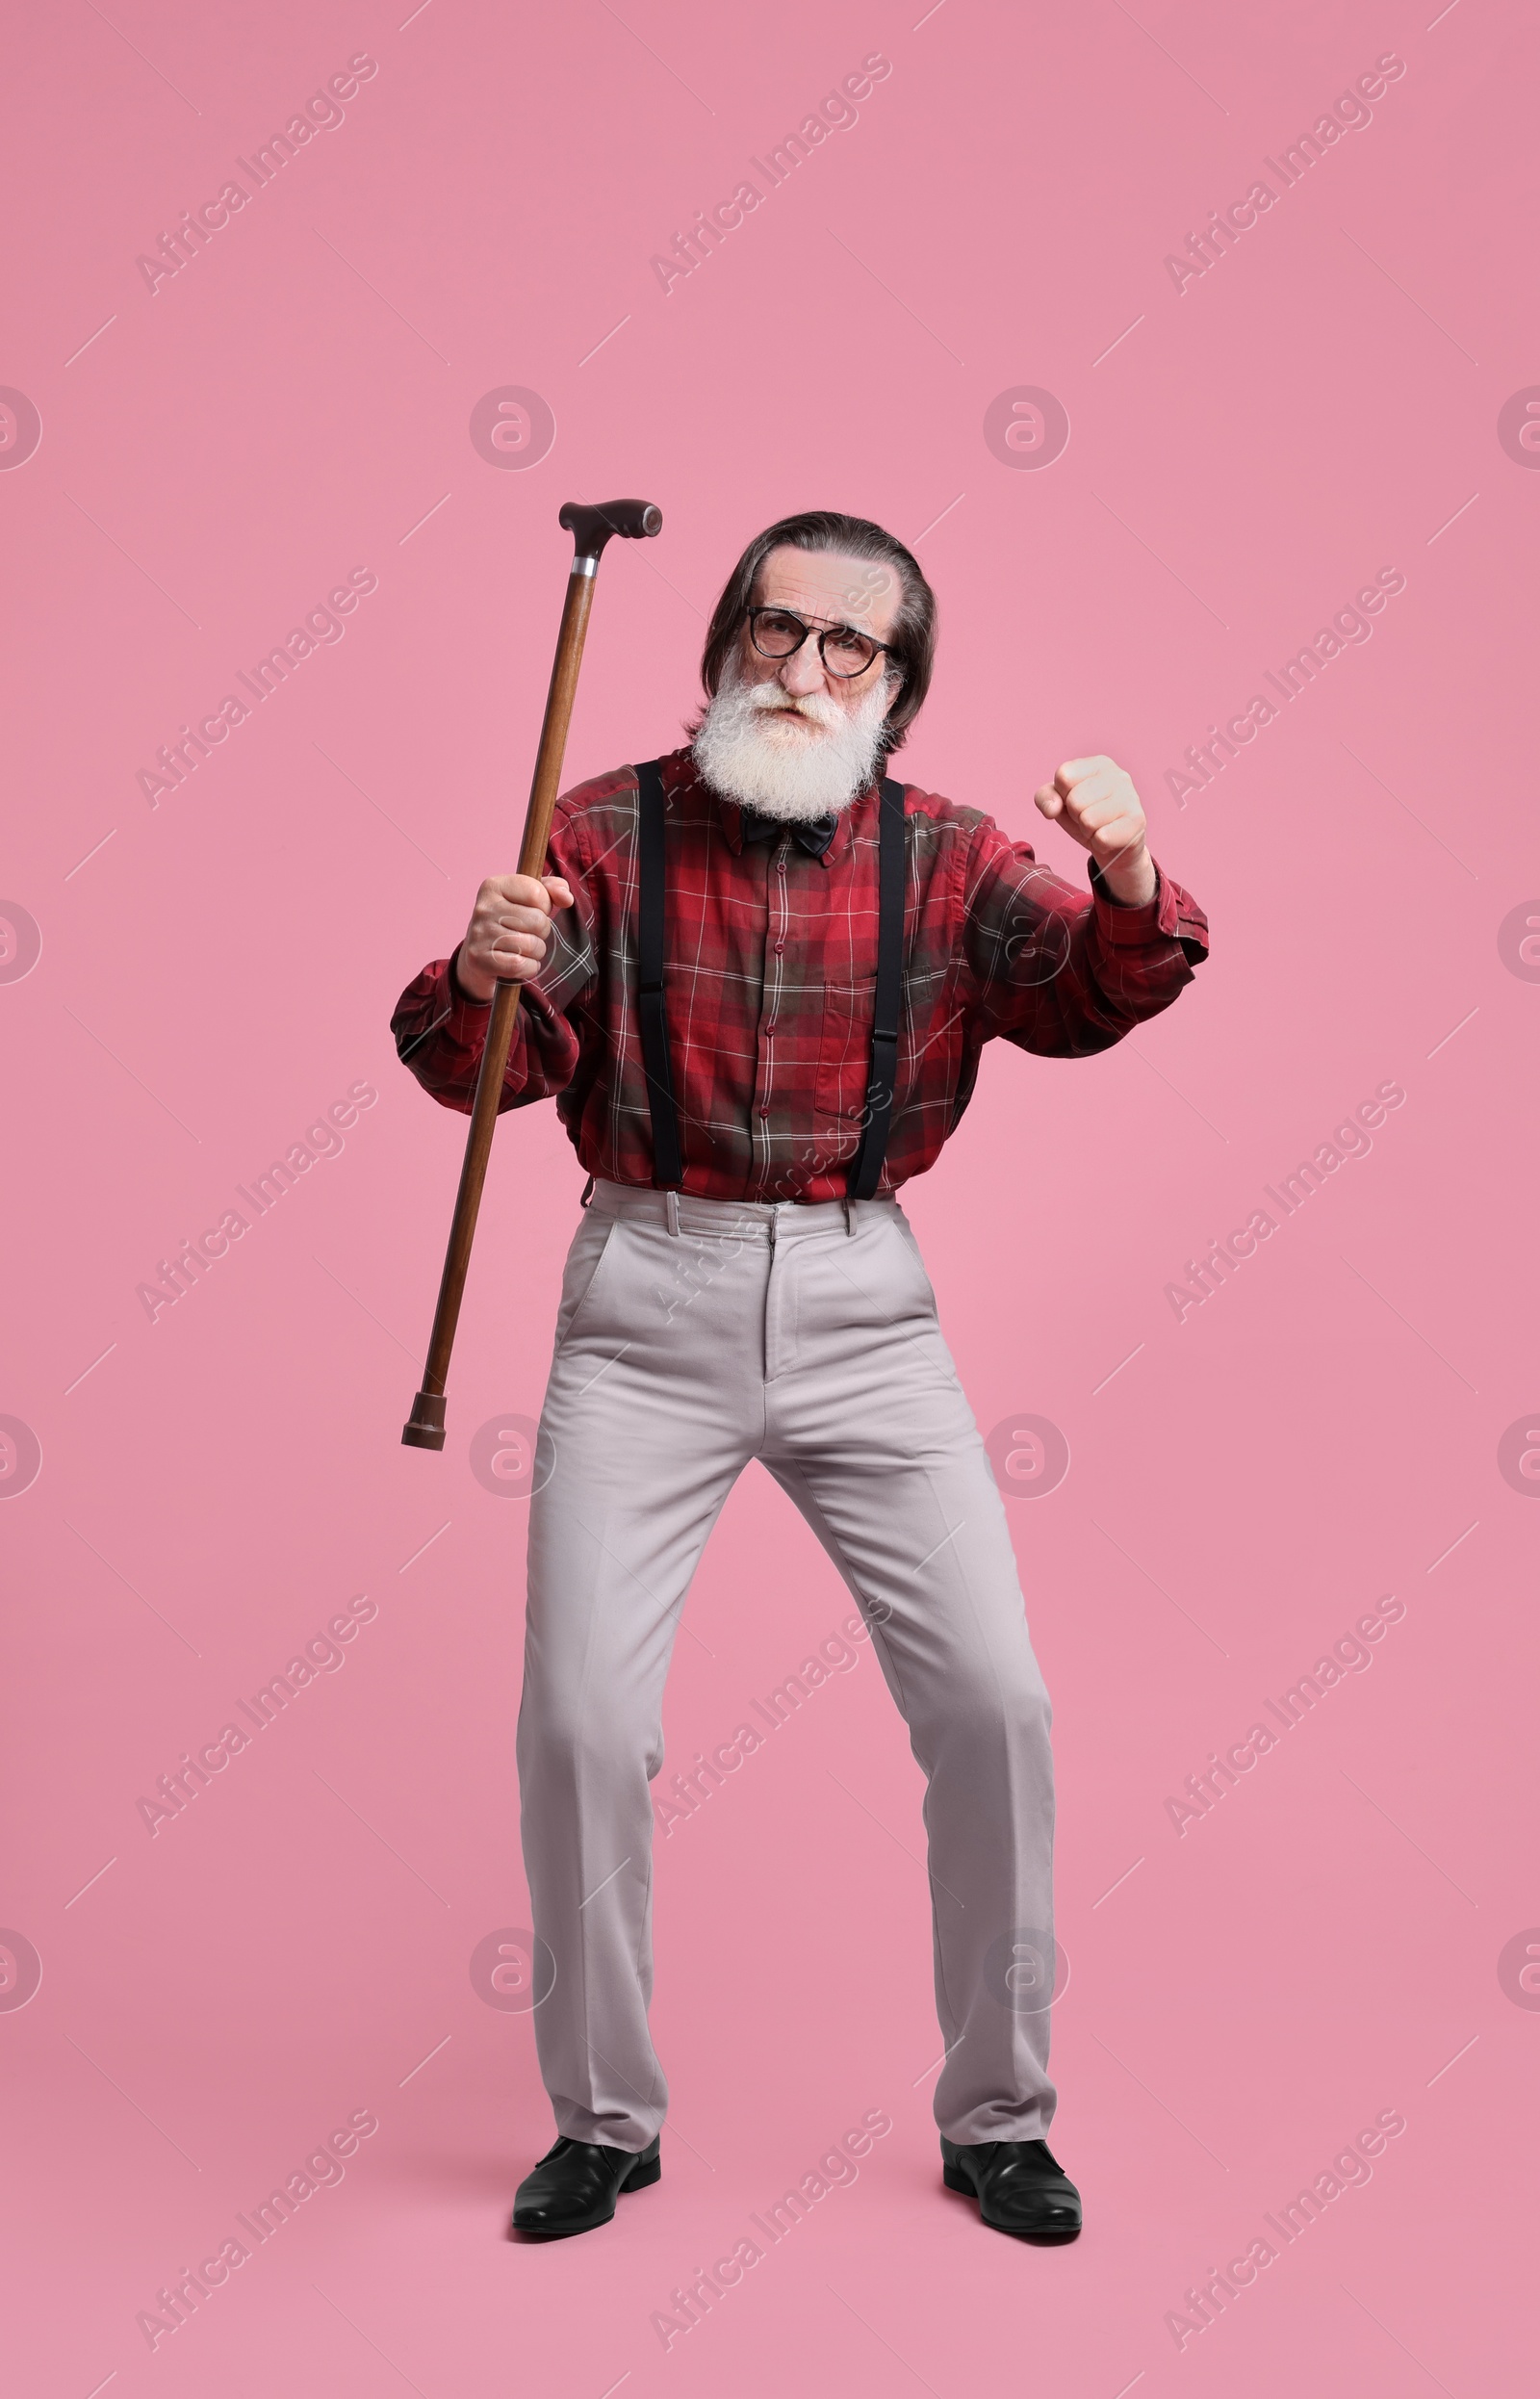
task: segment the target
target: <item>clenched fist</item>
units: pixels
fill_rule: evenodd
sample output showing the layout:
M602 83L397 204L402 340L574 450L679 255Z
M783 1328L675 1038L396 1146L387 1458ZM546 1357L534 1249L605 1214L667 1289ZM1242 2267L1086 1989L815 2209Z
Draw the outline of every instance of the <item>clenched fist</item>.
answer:
M1052 782L1036 790L1036 806L1094 857L1113 896L1125 905L1142 905L1154 896L1157 885L1156 871L1145 847L1145 815L1130 777L1107 757L1069 760L1060 766Z
M482 1003L492 1000L499 980L521 983L536 975L545 958L554 911L573 906L573 893L563 877L515 875L490 878L482 883L463 943L453 964L456 979L468 996Z

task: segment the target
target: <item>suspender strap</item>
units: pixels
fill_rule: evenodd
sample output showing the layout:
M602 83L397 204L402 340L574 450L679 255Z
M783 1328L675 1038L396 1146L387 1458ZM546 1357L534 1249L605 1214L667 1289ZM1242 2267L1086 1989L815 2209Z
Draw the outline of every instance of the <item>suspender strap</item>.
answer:
M887 1144L894 1097L902 994L906 866L906 836L903 784L886 777L882 785L879 823L879 911L878 954L871 1060L866 1097L866 1118L860 1144L850 1170L846 1195L853 1200L872 1199L879 1186Z
M638 765L639 954L639 1026L653 1135L654 1187L676 1187L683 1180L678 1117L672 1079L663 990L665 902L664 851L664 798L660 761L654 760Z

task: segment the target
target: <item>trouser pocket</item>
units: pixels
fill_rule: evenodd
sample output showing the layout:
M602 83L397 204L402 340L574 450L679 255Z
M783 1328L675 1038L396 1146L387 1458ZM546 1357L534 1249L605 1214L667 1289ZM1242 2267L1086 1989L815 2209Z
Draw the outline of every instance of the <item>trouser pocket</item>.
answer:
M588 1211L584 1216L571 1246L565 1265L553 1347L559 1351L596 1292L619 1236L619 1220L612 1216L597 1216Z

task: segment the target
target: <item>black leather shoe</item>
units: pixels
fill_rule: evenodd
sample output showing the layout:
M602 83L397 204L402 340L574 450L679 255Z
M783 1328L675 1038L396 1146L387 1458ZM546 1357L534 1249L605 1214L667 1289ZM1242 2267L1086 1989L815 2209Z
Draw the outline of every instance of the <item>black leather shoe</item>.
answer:
M1083 2226L1080 2195L1043 2141L1001 2141L959 2146L942 2136L943 2179L946 2188L975 2197L985 2225L1038 2245L1054 2245L1076 2239Z
M595 2229L613 2219L619 2193L648 2187L660 2180L660 2136L655 2136L648 2148L639 2154L561 2137L518 2188L512 2218L512 2230L538 2238L560 2238Z

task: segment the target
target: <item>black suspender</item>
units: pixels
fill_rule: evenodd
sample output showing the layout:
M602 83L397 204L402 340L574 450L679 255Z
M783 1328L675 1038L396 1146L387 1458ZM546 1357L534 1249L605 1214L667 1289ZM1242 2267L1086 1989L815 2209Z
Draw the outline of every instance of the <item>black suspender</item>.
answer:
M848 1197L858 1200L872 1198L877 1191L886 1148L894 1096L903 976L904 900L906 876L904 786L885 777L881 793L879 826L879 925L873 1033L863 1134L847 1181Z
M639 890L638 976L639 1025L652 1124L654 1160L654 1184L659 1188L677 1187L682 1179L678 1113L673 1090L662 980L665 909L664 838L665 817L660 761L654 760L639 765Z
M879 813L879 928L872 1048L861 1139L848 1174L847 1195L856 1200L873 1198L880 1182L891 1124L903 988L904 906L907 864L903 784L884 778ZM652 1123L655 1187L678 1187L683 1178L678 1115L672 1080L663 985L665 874L665 811L660 760L639 764L639 889L638 974L639 1026Z

